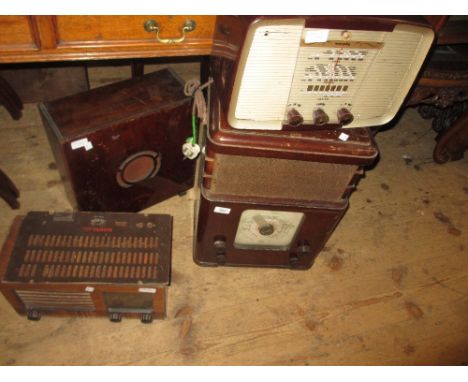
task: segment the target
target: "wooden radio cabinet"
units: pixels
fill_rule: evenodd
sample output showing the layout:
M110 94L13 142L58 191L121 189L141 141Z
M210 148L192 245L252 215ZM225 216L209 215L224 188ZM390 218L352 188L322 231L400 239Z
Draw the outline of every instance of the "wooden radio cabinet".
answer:
M194 161L185 160L181 147L191 132L190 120L191 99L184 95L182 80L171 69L164 69L141 77L108 85L61 99L38 105L53 152L70 200L74 207L86 211L138 211L170 197L184 192L193 186Z
M32 320L39 320L42 315L77 316L108 316L111 321L118 322L124 317L138 317L145 323L164 318L166 314L167 289L170 282L172 217L168 215L112 213L71 212L67 213L30 212L25 216L17 216L3 247L0 258L0 290L16 311Z

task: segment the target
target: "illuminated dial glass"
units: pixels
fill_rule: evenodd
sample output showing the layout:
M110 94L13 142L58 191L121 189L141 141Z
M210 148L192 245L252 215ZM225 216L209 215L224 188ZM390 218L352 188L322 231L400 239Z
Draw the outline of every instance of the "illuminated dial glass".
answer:
M251 209L243 211L240 218L233 247L240 249L273 250L283 251L289 249L304 219L304 214L299 212L262 210Z

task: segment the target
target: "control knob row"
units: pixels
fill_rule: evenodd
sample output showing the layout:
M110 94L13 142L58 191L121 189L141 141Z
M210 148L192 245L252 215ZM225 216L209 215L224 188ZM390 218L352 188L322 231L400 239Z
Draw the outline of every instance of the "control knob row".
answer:
M329 117L325 111L321 108L318 108L313 111L312 120L313 125L322 126L329 122ZM290 108L287 113L287 117L288 123L292 126L297 127L301 125L304 121L303 116L294 108ZM353 115L348 109L343 107L337 111L337 118L339 122L343 125L347 125L351 123L354 119Z

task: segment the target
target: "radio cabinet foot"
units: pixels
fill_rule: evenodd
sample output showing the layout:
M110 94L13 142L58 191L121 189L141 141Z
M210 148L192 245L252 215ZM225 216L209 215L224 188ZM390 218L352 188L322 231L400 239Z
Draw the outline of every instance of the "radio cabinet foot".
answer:
M141 314L140 321L144 324L148 324L152 323L153 319L153 317L152 313L143 313L145 314Z
M34 310L30 310L28 311L27 312L27 319L31 321L38 321L41 319L42 315L40 311Z
M120 313L110 313L109 318L110 321L113 322L118 323L122 321L122 314Z

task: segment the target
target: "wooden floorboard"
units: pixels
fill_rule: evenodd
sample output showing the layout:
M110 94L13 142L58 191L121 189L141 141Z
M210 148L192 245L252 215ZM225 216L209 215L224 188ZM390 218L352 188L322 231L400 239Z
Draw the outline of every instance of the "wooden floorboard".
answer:
M151 213L169 213L174 216L172 282L169 290L167 319L147 326L129 318L116 325L103 318L55 318L46 316L39 322L30 322L16 314L2 296L0 302L0 364L5 365L378 365L459 365L468 363L468 159L439 166L431 160L435 134L427 121L421 119L415 110L407 110L394 128L379 133L376 138L381 154L379 162L360 183L350 202L350 208L311 269L307 271L233 268L207 268L196 266L192 260L192 231L194 191L144 210ZM0 167L11 176L21 191L21 210L13 211L0 199L0 240L4 239L14 216L32 210L70 210L35 105L26 105L24 116L20 121L12 121L4 109L0 109ZM98 68L91 72L92 86L123 77L120 69ZM188 65L177 68L184 77L196 72L197 68Z

